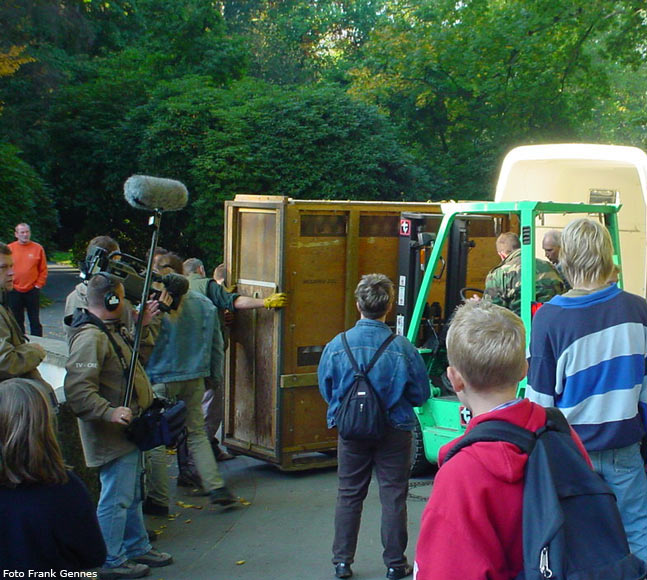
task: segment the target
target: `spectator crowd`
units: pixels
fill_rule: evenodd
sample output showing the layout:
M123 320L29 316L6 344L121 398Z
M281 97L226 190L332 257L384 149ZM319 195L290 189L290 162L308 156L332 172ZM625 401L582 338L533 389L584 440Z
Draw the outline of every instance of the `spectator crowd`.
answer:
M150 299L137 307L127 298L122 281L108 270L94 273L75 287L66 300L64 325L70 349L64 384L66 403L77 418L85 462L98 470L101 487L96 509L82 481L66 467L56 436L58 404L53 389L37 371L46 351L25 336L24 313L26 309L32 335L43 335L38 314L39 292L48 278L44 249L32 240L29 224L17 224L13 244L0 243L0 504L5 522L0 540L0 568L15 570L94 570L101 579L137 578L174 563L172 554L152 547L144 516L169 514L169 478L164 447L142 452L128 437L128 428L158 397L186 403L186 438L178 447L179 485L198 486L214 505L233 506L239 499L221 475L218 463L234 458L217 441L223 417L224 363L229 328L238 310L287 307L287 295L277 292L263 299L241 295L227 286L222 264L208 277L202 262L158 247L151 260L158 280L182 280L173 287L155 281ZM537 300L545 303L534 313L528 354L524 327L519 316L521 275L519 237L510 232L500 235L495 245L502 262L487 275L483 300L469 299L454 312L446 338L448 362L447 377L457 397L473 414L464 436L488 421L504 422L536 432L547 423L546 407L556 407L569 422L569 439L580 457L613 490L625 535L622 539L644 578L647 555L647 479L642 451L647 415L647 301L618 288L610 233L594 219L578 219L559 232L548 231L542 245L549 261L536 260ZM334 515L331 574L338 578L352 578L363 504L374 472L379 487L383 560L388 580L413 576L419 580L511 580L524 571L523 493L528 455L512 443L496 440L477 442L451 456L455 441L441 448L433 490L422 516L415 557L408 561L407 495L415 412L430 396L428 371L418 350L403 336L394 337L386 321L395 301L394 283L382 274L362 275L355 291L359 322L327 343L318 366L319 389L328 406L327 424L335 428L352 387L361 375L378 402L386 424L378 438L338 438L338 489ZM88 257L99 248L113 261L122 258L118 243L109 236L98 236L88 243ZM517 398L518 383L527 376L526 398ZM133 351L136 325L141 329L141 349ZM130 377L134 389L131 400L124 397Z

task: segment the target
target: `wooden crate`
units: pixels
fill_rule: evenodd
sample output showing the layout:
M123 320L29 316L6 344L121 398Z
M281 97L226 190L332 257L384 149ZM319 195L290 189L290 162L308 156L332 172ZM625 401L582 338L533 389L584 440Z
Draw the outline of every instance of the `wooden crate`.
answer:
M359 317L355 305L354 290L362 274L381 272L397 282L399 222L401 212L439 213L439 205L429 203L413 203L293 200L285 197L240 195L226 203L225 261L229 276L227 284L236 284L241 295L265 297L276 291L288 292L288 307L279 311L256 310L238 311L226 359L224 444L231 449L272 462L286 471L335 464L337 433L326 428L326 405L318 391L316 371L323 347L338 333L353 326ZM468 286L482 286L485 273L497 262L493 238L486 243L488 258L478 258L477 278L468 280ZM441 283L434 287L432 300L443 302ZM393 312L387 323L396 326Z

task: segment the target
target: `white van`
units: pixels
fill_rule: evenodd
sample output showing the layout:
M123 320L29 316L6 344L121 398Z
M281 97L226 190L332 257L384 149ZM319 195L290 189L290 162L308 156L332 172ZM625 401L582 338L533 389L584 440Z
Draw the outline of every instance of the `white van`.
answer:
M626 290L647 297L647 155L640 149L633 147L589 144L556 144L517 147L509 152L503 162L496 190L495 201L517 201L526 200L559 202L614 203L617 197L622 204L619 216L623 284ZM568 216L546 215L542 230L561 229L570 221ZM537 243L537 255L544 258L540 242Z

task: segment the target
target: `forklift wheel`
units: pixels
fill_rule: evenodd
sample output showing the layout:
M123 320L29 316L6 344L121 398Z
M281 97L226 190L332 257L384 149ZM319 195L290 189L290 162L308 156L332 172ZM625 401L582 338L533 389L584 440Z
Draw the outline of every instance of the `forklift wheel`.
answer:
M426 458L424 451L424 447L422 431L420 424L417 420L412 435L412 453L410 473L410 477L417 477L425 474L431 470L432 465Z

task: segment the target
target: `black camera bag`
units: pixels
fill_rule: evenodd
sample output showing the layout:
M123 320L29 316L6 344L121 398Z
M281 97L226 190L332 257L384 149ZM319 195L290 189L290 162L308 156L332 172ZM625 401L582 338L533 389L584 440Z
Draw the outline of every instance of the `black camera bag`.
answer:
M151 406L141 415L133 419L126 432L127 438L134 443L140 450L145 451L163 445L169 447L173 447L180 443L186 435L186 429L185 424L187 409L185 402L181 400L174 403L163 398L155 398Z

